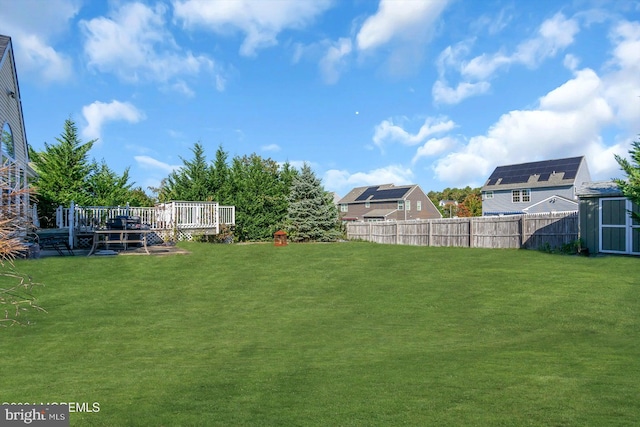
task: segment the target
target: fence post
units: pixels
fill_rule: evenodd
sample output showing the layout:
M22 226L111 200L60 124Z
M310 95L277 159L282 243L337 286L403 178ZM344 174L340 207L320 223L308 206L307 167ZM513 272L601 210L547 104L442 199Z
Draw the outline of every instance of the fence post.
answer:
M525 232L526 234L525 229L526 224L525 221L525 215L523 215L522 214L520 223L521 229L521 235L520 248L523 248L525 244L525 236L526 238Z
M69 245L73 250L74 246L74 239L75 217L75 205L74 201L71 201L69 212Z
M473 238L474 238L473 233L473 217L469 217L469 248L473 248L474 247Z

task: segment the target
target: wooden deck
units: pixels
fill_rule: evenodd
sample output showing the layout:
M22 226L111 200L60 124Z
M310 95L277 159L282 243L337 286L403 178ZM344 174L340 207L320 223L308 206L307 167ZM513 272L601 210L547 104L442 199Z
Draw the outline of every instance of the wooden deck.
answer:
M60 206L56 213L57 232L67 232L69 236L69 243L71 247L91 247L93 243L94 232L98 230L104 230L108 221L119 216L132 216L139 217L144 229L153 231L148 234L148 245L187 240L191 240L200 235L217 235L224 227L235 227L235 206L221 206L214 202L170 202L150 207L136 207L124 206L108 207L100 206L84 207L72 205L68 208Z

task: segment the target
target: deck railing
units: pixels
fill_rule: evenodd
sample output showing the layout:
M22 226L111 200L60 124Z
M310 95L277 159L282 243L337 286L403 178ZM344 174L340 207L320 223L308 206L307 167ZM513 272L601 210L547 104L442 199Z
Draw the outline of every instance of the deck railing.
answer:
M68 229L72 243L74 233L90 232L105 227L108 220L120 216L139 216L143 225L151 229L165 230L170 229L178 231L183 230L207 230L211 233L219 234L221 225L231 226L235 225L235 206L219 206L217 202L201 202L175 201L157 205L153 207L107 206L76 206L73 202L69 208L59 206L56 211L56 227L60 229Z

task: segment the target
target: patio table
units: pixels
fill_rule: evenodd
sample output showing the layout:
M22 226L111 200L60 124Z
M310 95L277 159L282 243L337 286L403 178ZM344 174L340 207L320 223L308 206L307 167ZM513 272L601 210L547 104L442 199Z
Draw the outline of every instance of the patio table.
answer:
M150 254L147 247L147 235L152 232L152 230L138 229L131 229L115 230L112 229L108 230L98 230L94 231L93 244L91 249L87 256L92 256L99 245L104 245L107 250L110 244L123 244L126 251L128 244L141 243L146 253Z

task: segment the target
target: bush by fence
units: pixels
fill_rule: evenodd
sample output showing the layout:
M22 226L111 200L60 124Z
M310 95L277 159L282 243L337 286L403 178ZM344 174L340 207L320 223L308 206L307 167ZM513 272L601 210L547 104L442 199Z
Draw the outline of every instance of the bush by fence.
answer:
M352 222L347 224L347 238L356 239L386 244L397 244L427 246L443 246L493 248L519 248L536 249L548 247L557 248L575 242L578 238L578 212L574 212L476 217L411 221L381 222Z

